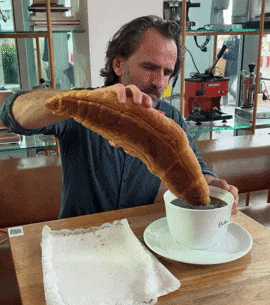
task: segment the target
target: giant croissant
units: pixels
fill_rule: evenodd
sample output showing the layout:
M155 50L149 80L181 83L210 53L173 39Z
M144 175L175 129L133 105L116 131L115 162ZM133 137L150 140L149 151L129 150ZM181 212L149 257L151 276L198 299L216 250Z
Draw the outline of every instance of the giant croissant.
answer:
M55 115L68 118L72 118L83 125L112 142L117 146L122 148L129 154L140 159L148 168L150 172L159 177L168 189L175 195L184 199L192 205L207 205L210 201L208 185L202 173L200 165L194 153L191 148L186 134L181 127L171 119L166 117L153 108L146 108L133 102L131 98L128 98L126 103L119 103L117 92L121 89L118 84L110 87L93 90L70 91L66 93L61 93L55 96L46 102L46 107Z

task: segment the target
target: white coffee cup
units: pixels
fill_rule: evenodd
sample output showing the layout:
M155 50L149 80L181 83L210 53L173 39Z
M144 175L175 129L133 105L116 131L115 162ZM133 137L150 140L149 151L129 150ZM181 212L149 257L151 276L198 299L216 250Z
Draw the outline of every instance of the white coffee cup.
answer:
M173 238L179 245L193 249L206 249L216 244L218 241L223 239L226 234L230 220L234 199L233 195L229 192L220 188L209 186L210 192L210 196L223 200L227 205L221 208L209 209L190 209L181 207L171 203L171 202L178 198L170 191L165 191L164 197L168 227Z

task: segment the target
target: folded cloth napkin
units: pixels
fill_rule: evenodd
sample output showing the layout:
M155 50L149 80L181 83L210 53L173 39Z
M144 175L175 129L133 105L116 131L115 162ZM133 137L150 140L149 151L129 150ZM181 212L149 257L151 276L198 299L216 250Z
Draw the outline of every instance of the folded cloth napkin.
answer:
M42 262L45 296L47 305L135 305L155 304L159 296L167 294L180 288L180 283L155 257L136 237L130 227L127 220L123 219L87 229L52 231L48 226L44 226L42 234Z

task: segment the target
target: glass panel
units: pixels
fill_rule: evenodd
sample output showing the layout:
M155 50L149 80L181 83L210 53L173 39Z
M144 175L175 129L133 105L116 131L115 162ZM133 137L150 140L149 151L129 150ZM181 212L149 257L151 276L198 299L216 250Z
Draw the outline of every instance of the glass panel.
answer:
M73 42L73 32L84 32L82 31L68 31L61 30L53 32L54 63L56 75L56 87L62 89L70 89L75 86L74 73L74 65ZM45 87L51 87L50 70L49 56L48 39L46 38L39 38L40 50L40 55L41 63L42 77L45 81ZM63 13L64 16L70 16L72 11L68 10L68 11L61 13L53 12L59 15L51 16L54 18L61 18ZM59 0L58 3L59 5L63 5L68 8L71 7L70 0ZM37 66L37 60L36 45L35 43L34 52L35 60ZM37 86L39 85L37 82Z
M57 87L63 89L69 89L75 87L74 70L74 63L73 40L73 33L54 33L54 49L55 59L56 81Z
M61 33L56 33L53 35L54 49L54 62L56 74L56 87L62 89L70 89L75 86L74 71L74 65L73 42L73 33L69 32L63 32ZM41 63L42 77L45 81L45 87L51 87L50 78L50 66L49 59L48 38L39 38L40 48L40 55ZM35 60L37 66L37 58L36 45L35 43L34 52Z
M269 100L270 98L270 35L265 34L263 37L262 42L261 64L260 68L261 76L261 93L265 93L264 100Z
M242 52L243 36L237 35L232 36L232 35L218 36L217 41L217 55L221 49L223 45L227 45L227 49L222 58L224 61L225 71L224 76L229 78L229 85L228 96L222 97L221 103L225 106L229 104L236 107L240 104L239 99L240 75L241 71L242 57Z
M12 8L12 4L11 0L7 0L3 1L4 0L0 1L0 31L12 31L14 30L13 13Z
M12 90L20 88L20 84L18 63L17 52L17 48L15 39L9 38L0 39L0 90ZM0 1L0 34L4 31L14 31L13 13L12 8L12 4L11 0Z
M263 35L262 44L262 49L260 61L260 95L258 96L257 103L257 123L255 124L260 124L261 121L265 119L262 119L266 117L268 118L268 122L270 125L270 35Z
M0 90L15 90L20 89L20 83L18 63L16 43L15 39L11 39L5 38L4 39L0 39Z
M200 7L196 8L190 7L188 14L189 20L195 20L197 24L194 26L188 27L189 33L194 33L198 32L203 33L211 32L232 33L236 32L247 33L256 31L258 32L260 24L260 17L262 0L243 0L239 1L233 0L206 0L204 1L200 1ZM270 11L270 2L266 0L266 17L265 28L269 29L270 27L269 21Z

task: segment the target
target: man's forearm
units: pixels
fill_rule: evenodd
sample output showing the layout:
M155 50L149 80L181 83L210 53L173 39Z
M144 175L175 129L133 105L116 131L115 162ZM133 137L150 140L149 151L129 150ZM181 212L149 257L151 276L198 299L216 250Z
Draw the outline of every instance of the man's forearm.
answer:
M51 125L58 122L62 121L65 119L52 115L50 111L46 109L45 104L50 98L60 93L59 91L55 90L50 90L46 89L44 90L37 90L18 96L14 102L12 108L12 112L13 116L16 121L22 128L29 129L36 129Z

